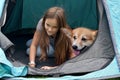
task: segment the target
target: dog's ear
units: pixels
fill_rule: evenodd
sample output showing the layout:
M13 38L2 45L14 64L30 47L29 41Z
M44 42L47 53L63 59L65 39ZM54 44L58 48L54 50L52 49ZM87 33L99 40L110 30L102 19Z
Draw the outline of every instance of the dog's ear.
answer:
M96 38L98 31L99 30L93 30L92 34L94 38Z
M72 38L72 29L66 28L61 28L62 32L66 34L64 35L66 35L70 38Z

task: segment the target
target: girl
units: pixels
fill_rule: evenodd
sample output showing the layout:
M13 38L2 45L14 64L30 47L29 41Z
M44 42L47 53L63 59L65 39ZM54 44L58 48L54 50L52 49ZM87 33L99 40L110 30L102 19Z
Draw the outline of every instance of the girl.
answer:
M43 17L39 22L38 24L35 32L34 35L30 48L30 51L29 50L28 48L27 53L31 52L30 53L29 58L30 61L29 64L30 67L35 67L35 57L37 53L37 56L40 56L40 60L46 60L47 56L53 56L55 57L56 65L57 66L52 67L48 66L44 66L40 69L50 69L54 68L59 65L61 64L70 58L74 57L73 50L72 52L71 42L70 40L65 34L62 30L62 28L69 28L66 22L65 17L64 10L62 8L58 7L53 7L49 9L48 10ZM29 42L26 43L29 44Z

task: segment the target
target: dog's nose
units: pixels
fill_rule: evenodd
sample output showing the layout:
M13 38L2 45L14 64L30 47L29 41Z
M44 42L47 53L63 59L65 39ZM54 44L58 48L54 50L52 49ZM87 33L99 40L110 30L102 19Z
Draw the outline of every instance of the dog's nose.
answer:
M72 46L73 49L77 49L78 47L75 45Z

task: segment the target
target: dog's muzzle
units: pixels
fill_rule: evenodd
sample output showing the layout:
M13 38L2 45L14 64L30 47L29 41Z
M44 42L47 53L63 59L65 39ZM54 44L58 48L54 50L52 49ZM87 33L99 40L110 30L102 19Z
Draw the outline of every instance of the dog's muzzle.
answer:
M78 50L78 47L75 45L73 45L72 48L74 49L74 53L77 55L81 54L80 53L85 51L87 47L88 46L84 46L82 49Z

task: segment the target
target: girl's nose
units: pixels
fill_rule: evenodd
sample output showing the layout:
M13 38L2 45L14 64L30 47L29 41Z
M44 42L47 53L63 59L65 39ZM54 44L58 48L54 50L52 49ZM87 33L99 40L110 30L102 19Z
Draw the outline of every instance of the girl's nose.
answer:
M48 31L52 31L52 28L48 28Z

